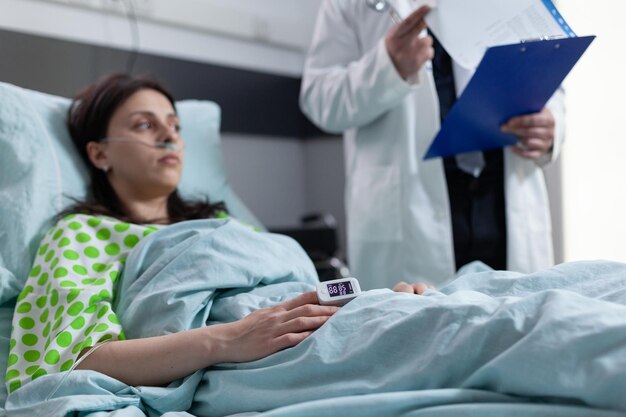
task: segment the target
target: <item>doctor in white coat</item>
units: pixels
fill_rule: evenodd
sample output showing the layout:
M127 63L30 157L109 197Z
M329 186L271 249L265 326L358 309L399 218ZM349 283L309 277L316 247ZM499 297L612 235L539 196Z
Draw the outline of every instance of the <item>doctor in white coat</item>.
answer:
M377 13L367 6L366 0L324 0L320 9L313 39L305 65L300 101L303 112L317 125L327 132L343 133L347 173L345 199L347 213L348 261L353 273L366 289L391 286L399 280L440 284L453 277L458 267L455 262L451 209L444 164L440 158L423 162L422 158L440 126L440 112L438 94L430 63L433 56L432 37L426 36L423 18L429 9L424 6L415 11L408 0L391 1L406 19L396 26L387 14ZM559 90L541 113L513 118L504 127L519 137L520 144L503 150L504 202L506 233L506 269L528 273L554 264L549 203L542 167L556 158L562 138L563 100ZM470 76L454 65L457 93Z

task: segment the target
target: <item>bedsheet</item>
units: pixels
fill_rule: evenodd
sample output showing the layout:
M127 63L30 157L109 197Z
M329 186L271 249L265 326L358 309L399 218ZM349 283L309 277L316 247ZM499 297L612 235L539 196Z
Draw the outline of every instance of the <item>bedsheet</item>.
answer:
M9 416L63 416L78 410L81 416L98 417L255 415L265 417L308 416L357 416L457 416L461 415L616 416L626 413L626 264L599 261L566 264L530 275L491 271L468 273L438 291L429 291L423 296L393 293L388 290L371 290L346 305L315 333L299 345L254 362L221 365L202 370L167 387L131 387L97 372L83 371L41 377L11 394L6 404ZM314 287L316 273L300 247L286 237L255 232L233 220L211 220L180 223L148 236L128 257L116 309L129 338L174 332L202 325L235 320L258 308L271 305Z

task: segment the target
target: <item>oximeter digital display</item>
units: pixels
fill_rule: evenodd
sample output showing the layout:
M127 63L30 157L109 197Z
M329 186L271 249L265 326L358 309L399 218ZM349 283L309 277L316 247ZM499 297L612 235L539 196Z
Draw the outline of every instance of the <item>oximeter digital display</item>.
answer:
M330 305L341 306L358 296L361 292L360 286L356 278L343 278L330 281L321 282L317 284L317 292L319 303L322 305Z
M354 294L354 290L352 284L348 281L344 281L336 283L327 284L327 289L330 297L336 297L349 294Z

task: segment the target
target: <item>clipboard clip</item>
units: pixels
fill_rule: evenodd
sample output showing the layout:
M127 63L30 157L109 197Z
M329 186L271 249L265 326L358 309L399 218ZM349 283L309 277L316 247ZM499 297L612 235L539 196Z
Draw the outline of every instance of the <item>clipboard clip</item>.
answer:
M566 38L566 36L562 35L545 35L543 36L531 38L525 38L520 40L520 43L524 43L540 41L553 40Z
M521 45L520 52L526 52L526 47L524 44L532 42L544 41L553 40L564 39L567 37L563 35L544 35L546 36L542 36L535 38L529 38L521 39L520 42ZM558 42L555 46L556 49L560 48L560 44Z

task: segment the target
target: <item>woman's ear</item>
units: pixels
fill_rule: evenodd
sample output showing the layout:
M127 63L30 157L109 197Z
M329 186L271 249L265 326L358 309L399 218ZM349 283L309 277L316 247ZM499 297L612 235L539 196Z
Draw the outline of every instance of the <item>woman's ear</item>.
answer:
M97 168L103 170L106 174L110 169L110 164L107 155L105 151L107 145L92 141L88 143L86 148L88 157L92 164Z

